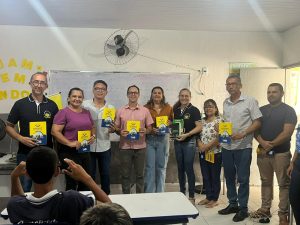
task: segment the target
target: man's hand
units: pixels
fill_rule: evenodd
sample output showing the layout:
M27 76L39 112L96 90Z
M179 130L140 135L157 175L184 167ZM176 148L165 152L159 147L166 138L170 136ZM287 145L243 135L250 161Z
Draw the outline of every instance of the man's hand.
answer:
M287 170L287 174L291 179L291 174L293 170L293 166L294 166L293 162L291 162Z
M232 140L238 140L242 139L246 137L246 133L244 130L243 132L232 134L232 138L231 136Z
M141 136L144 136L146 133L147 129L145 128L140 128L139 132Z
M21 161L19 165L16 167L15 168L11 173L11 177L14 178L19 178L21 176L26 174L26 162L22 161Z
M18 138L19 142L20 142L25 145L32 148L33 147L37 146L36 141L35 143L35 139L28 137L20 136L22 137Z
M68 164L68 168L67 169L63 169L63 173L67 174L68 175L75 180L82 182L83 182L89 179L90 177L90 176L82 167L82 166L76 163L72 160L65 158L64 161Z
M126 130L121 130L120 134L122 135L120 136L126 137L127 136L129 132Z
M264 150L269 151L274 147L273 143L270 141L261 140L260 143L260 144L263 148Z

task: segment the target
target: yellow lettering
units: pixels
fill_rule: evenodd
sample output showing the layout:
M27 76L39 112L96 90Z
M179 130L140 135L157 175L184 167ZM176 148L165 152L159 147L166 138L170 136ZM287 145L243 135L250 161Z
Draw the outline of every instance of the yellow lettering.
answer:
M16 82L24 84L25 83L26 75L22 74L22 75L18 73L15 73L14 82Z
M0 100L7 99L7 91L4 91L0 90Z
M17 67L17 64L15 59L13 58L12 58L9 60L8 67Z
M41 66L37 66L37 71L43 71L43 67Z
M21 97L23 98L29 96L30 95L30 91L26 90L23 90L21 93Z
M4 73L0 75L2 82L5 83L9 81L10 81L9 78L9 77L8 73Z
M0 58L0 69L4 68L4 65L2 60Z
M25 69L31 70L32 68L33 62L31 61L26 60L28 59L23 59L21 67Z
M11 90L11 99L18 99L19 98L19 94L18 90Z

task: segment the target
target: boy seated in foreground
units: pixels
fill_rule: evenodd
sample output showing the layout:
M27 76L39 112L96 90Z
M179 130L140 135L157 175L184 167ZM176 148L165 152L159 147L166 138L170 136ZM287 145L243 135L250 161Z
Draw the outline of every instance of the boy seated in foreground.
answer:
M46 223L60 223L64 222L72 225L79 224L81 214L88 208L95 205L94 199L92 197L88 197L76 191L72 190L60 192L54 189L54 183L55 179L60 173L59 162L57 154L53 149L43 146L38 146L30 151L26 162L22 162L11 172L11 198L8 203L7 208L9 218L12 223L27 223L35 221L42 221ZM69 166L63 172L78 181L82 182L90 188L94 195L96 200L103 202L111 202L109 198L100 188L86 171L79 165L73 161L68 159L63 159ZM34 193L25 195L21 185L19 177L23 175L28 175L33 181Z

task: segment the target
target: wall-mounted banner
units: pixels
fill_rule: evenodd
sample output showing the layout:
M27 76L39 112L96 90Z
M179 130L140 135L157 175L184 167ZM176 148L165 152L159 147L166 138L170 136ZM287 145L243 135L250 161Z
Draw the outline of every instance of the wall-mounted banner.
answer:
M229 75L240 75L240 69L248 68L252 68L256 67L255 63L249 62L229 62Z
M32 74L38 71L43 71L43 67L37 64L31 59L27 58L3 57L0 56L0 112L1 114L5 113L9 113L10 110L15 101L19 99L29 95L31 91L29 84L30 78Z

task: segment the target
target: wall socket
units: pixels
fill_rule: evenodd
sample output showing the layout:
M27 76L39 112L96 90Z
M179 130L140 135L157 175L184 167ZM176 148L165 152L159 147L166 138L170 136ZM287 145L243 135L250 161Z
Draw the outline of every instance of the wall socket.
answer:
M208 72L208 68L206 67L202 67L202 74L206 74L207 76Z

